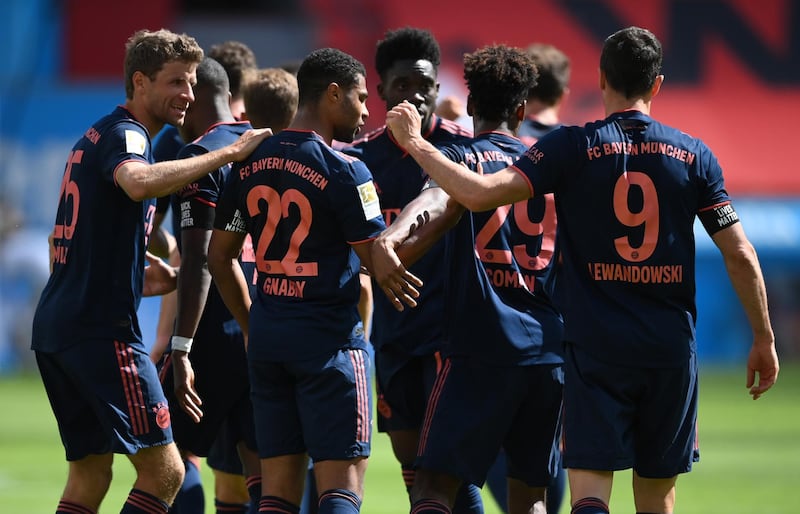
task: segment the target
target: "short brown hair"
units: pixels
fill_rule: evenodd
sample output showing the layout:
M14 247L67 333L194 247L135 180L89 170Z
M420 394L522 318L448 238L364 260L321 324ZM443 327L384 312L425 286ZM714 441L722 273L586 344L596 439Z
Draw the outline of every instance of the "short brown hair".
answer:
M203 51L194 38L185 34L177 34L165 29L156 31L140 30L133 34L127 41L124 66L126 98L132 99L134 90L132 77L135 72L140 71L152 80L166 63L176 61L199 64L204 56Z
M253 126L257 128L270 127L275 133L288 127L295 115L298 107L298 90L297 79L292 73L280 68L267 68L258 70L247 75L242 88L242 92L246 116Z
M228 76L230 84L230 91L233 98L238 100L242 93L241 89L244 82L245 75L248 71L257 69L257 63L255 54L249 46L239 41L231 40L212 46L209 51L209 56L213 58L221 64L225 70Z
M536 99L548 105L555 105L564 94L569 84L571 68L570 59L560 50L552 45L540 43L533 43L525 50L533 61L538 71L538 84L529 91L528 99Z

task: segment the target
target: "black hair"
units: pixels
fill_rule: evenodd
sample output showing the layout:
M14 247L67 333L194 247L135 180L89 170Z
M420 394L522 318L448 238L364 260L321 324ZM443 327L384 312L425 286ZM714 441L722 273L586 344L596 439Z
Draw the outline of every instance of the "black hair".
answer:
M336 82L341 88L348 88L354 86L358 81L359 75L366 77L366 72L362 63L350 55L337 49L329 48L322 48L312 52L304 59L298 70L297 77L299 92L299 104L302 105L318 101L330 84Z
M652 88L661 70L663 54L661 44L654 34L647 30L639 27L628 27L614 33L605 40L600 59L600 69L605 74L608 84L615 90L623 94L628 99L645 94Z
M523 49L501 45L494 45L485 47L464 56L464 77L468 87L474 115L490 121L503 121L509 119L519 105L527 98L529 90L536 85L537 74L535 66L529 55Z
M375 66L379 76L384 80L386 71L396 62L402 60L426 60L432 63L435 69L439 67L441 59L439 45L430 31L411 27L407 27L386 32L384 39L378 42L375 57Z
M196 71L197 81L197 87L206 87L218 94L227 94L230 88L229 79L224 67L217 61L210 57L205 57L198 66Z

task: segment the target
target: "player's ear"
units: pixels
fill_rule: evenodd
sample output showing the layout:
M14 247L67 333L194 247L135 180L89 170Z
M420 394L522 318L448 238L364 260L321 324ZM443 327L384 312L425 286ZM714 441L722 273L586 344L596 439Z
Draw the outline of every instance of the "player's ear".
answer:
M473 117L474 115L474 103L473 98L471 94L468 94L467 99L467 104L466 108L467 114L468 116Z
M525 109L526 111L527 100L523 100L517 107L516 112L516 119L521 122L525 117Z
M652 98L656 96L659 92L662 85L666 77L662 74L657 76L652 87L650 97Z
M328 86L326 90L326 96L330 101L335 102L339 101L342 95L342 91L339 85L335 82L331 82Z
M382 82L377 83L377 92L380 99L385 102L386 100L384 86Z

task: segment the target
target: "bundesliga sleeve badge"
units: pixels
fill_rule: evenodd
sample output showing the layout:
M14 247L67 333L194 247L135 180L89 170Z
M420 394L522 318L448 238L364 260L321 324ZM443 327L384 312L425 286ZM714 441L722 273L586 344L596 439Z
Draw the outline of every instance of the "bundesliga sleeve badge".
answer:
M126 152L129 153L133 153L139 155L144 155L146 146L146 140L145 136L138 132L133 130L125 130Z
M368 220L381 216L380 206L377 192L373 182L370 181L357 186L361 204L365 217Z

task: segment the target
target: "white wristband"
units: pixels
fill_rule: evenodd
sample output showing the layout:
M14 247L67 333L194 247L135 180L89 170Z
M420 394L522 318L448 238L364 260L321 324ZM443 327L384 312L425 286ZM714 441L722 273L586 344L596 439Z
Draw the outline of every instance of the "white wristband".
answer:
M189 338L175 335L171 337L171 350L175 352L175 350L184 352L189 353L191 349L193 342L193 338Z

